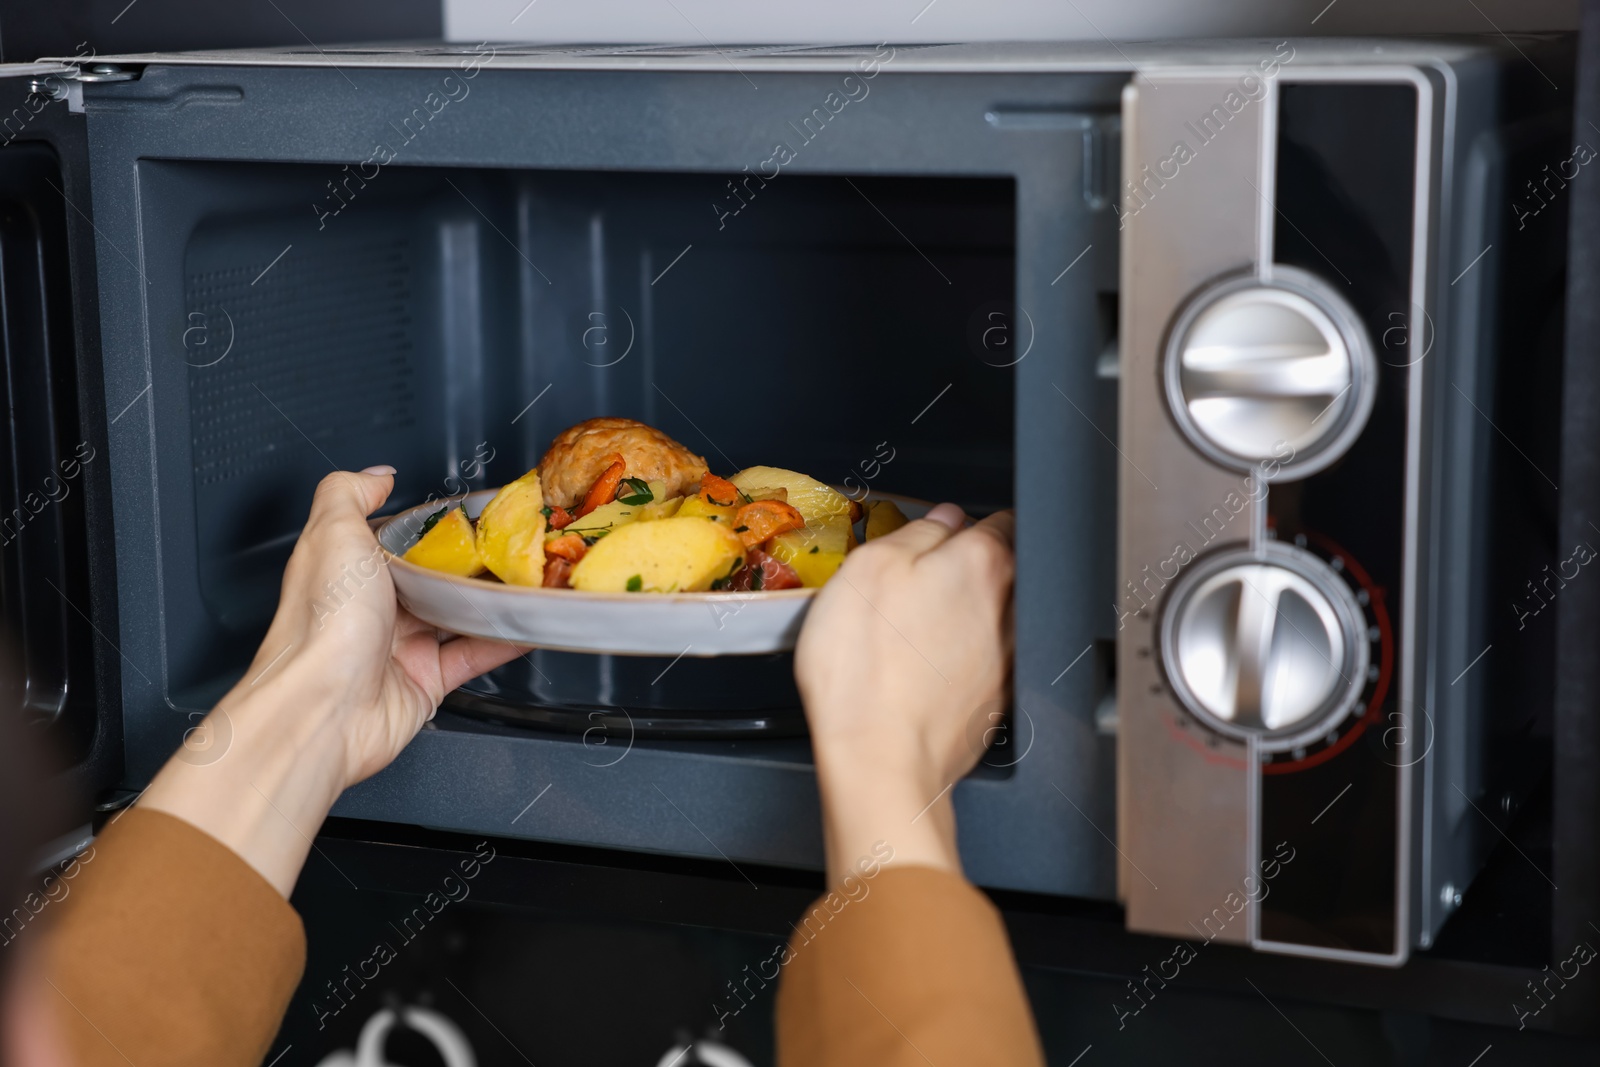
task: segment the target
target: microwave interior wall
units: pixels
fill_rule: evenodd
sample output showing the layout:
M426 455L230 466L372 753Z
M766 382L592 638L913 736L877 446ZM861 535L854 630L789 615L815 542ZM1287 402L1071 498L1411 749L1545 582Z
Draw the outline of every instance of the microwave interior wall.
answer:
M280 576L316 481L329 471L389 462L399 470L393 500L399 506L508 482L534 465L557 431L593 415L627 415L668 431L724 473L762 463L801 470L860 494L870 488L960 503L976 515L1011 505L1014 437L1011 321L1015 219L1013 184L1003 179L801 176L770 184L743 220L707 241L709 203L729 176L411 169L368 183L347 175L320 230L302 243L284 237L327 183L326 168L162 162L151 182L194 218L182 253L186 315L161 346L185 363L201 621L191 642L168 649L175 690L200 698L240 672L277 599ZM687 702L797 703L785 675L774 692L721 693L716 669L687 669L702 692L681 694ZM539 654L548 669L605 658ZM915 248L881 220L878 209L917 236Z

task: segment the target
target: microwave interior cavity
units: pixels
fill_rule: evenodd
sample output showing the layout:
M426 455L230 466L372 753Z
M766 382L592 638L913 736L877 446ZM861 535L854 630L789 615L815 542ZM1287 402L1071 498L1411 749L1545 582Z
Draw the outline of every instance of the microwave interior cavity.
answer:
M186 365L200 600L209 635L177 663L185 687L204 687L268 616L310 485L332 467L397 466L397 503L506 483L534 465L557 431L591 415L628 415L664 429L725 471L762 463L804 470L860 496L874 488L959 503L978 515L1012 503L1015 185L1004 179L802 175L763 185L749 176L400 168L363 183L356 170L274 165L152 163L141 176L155 215L180 234L185 315L163 346ZM598 657L545 652L492 678L482 698L659 707L676 699L697 707L797 708L785 656L765 686L728 684L748 669L693 663L668 685L629 684L618 667L596 674Z

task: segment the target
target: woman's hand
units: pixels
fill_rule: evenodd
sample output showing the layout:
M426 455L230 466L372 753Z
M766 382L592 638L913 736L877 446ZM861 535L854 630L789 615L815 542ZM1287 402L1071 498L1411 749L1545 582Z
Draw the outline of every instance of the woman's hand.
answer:
M976 764L995 713L1004 709L1012 647L1013 514L1000 512L964 530L965 517L955 505L941 504L924 517L853 551L810 609L796 652L796 674L811 730L822 800L830 882L836 884L881 841L893 849L894 862L938 867L959 872L951 787Z
M385 502L393 486L392 468L379 467L358 473L334 472L318 485L309 517L285 571L278 611L246 678L269 678L281 668L309 670L332 705L330 713L344 751L341 788L353 785L388 765L433 715L445 695L461 684L520 655L520 649L503 642L443 635L398 606L392 580L367 517Z
M433 715L446 692L522 653L513 645L474 638L447 638L398 607L391 578L366 517L384 503L392 487L393 468L377 467L361 472L334 472L318 485L310 514L285 571L279 606L263 643L243 679L194 730L141 797L140 804L185 819L225 843L288 896L311 846L310 840L341 792L390 763Z

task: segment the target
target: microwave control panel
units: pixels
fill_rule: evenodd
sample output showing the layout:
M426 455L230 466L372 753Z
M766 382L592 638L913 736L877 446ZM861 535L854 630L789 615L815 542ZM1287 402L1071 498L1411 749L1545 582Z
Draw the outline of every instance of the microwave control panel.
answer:
M1421 753L1410 669L1412 553L1421 367L1381 345L1392 316L1422 306L1416 231L1425 221L1418 147L1429 135L1432 83L1398 70L1283 72L1254 97L1240 87L1260 83L1220 72L1152 85L1137 77L1124 97L1121 449L1127 461L1119 479L1119 883L1131 929L1355 962L1400 965L1417 939L1412 918L1412 778Z

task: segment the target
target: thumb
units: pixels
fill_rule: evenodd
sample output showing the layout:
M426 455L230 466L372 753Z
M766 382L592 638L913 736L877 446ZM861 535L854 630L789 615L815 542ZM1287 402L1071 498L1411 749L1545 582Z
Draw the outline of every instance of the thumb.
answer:
M914 556L923 555L949 540L966 523L966 517L958 506L950 503L943 503L932 508L926 516L911 521L895 531L880 538L874 543L894 546L908 551Z
M322 479L314 494L310 516L310 522L327 522L353 519L362 522L386 501L393 487L395 468L385 465L370 467L360 472L334 471Z

